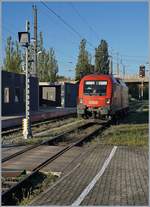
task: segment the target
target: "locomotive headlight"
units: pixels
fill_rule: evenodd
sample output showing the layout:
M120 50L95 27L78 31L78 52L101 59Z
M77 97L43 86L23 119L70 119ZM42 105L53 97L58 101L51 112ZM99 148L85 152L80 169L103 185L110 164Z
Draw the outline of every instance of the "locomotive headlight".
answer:
M79 100L80 105L81 104L83 104L83 99L81 97Z
M105 102L107 103L105 104L110 104L110 99L108 98L106 98Z

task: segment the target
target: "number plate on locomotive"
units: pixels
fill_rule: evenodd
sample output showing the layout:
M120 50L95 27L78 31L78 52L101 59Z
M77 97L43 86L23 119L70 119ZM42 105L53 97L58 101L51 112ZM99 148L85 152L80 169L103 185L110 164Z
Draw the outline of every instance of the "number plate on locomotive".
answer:
M90 99L89 104L98 104L98 101L91 100Z

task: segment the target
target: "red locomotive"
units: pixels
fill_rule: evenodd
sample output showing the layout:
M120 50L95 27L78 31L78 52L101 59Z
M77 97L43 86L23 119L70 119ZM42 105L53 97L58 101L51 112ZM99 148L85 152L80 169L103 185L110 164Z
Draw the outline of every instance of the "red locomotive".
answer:
M81 79L79 86L79 95L78 99L77 112L79 116L86 117L90 117L103 119L107 120L117 116L118 115L127 113L129 107L128 98L128 88L124 82L120 79L114 77L110 75L105 75L101 74L97 75L96 74L92 74L86 76Z

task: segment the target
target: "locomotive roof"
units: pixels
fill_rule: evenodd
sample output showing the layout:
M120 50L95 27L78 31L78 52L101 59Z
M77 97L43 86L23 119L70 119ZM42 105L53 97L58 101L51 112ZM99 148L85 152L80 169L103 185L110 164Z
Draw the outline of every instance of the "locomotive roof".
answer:
M90 74L85 76L80 80L84 79L82 80L87 79L94 78L98 77L96 78L103 77L101 78L111 79L116 82L114 77L112 75L102 74Z
M85 76L80 80L90 80L90 78L103 77L101 78L111 79L113 83L119 84L125 86L127 85L123 82L123 80L119 78L115 78L113 75L103 74L90 74Z
M112 75L106 74L91 74L83 76L86 77L90 77L101 76L112 77Z

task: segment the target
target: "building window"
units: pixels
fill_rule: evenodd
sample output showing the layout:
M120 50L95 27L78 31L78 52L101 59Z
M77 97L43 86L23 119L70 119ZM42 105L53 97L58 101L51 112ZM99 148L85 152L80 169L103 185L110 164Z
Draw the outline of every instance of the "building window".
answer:
M42 99L52 101L56 101L56 88L54 87L43 87L43 90Z
M15 96L15 101L16 103L20 102L20 88L16 87L18 88L15 88L15 95L14 98Z
M4 103L9 103L10 101L9 90L8 86L7 88L4 88Z

